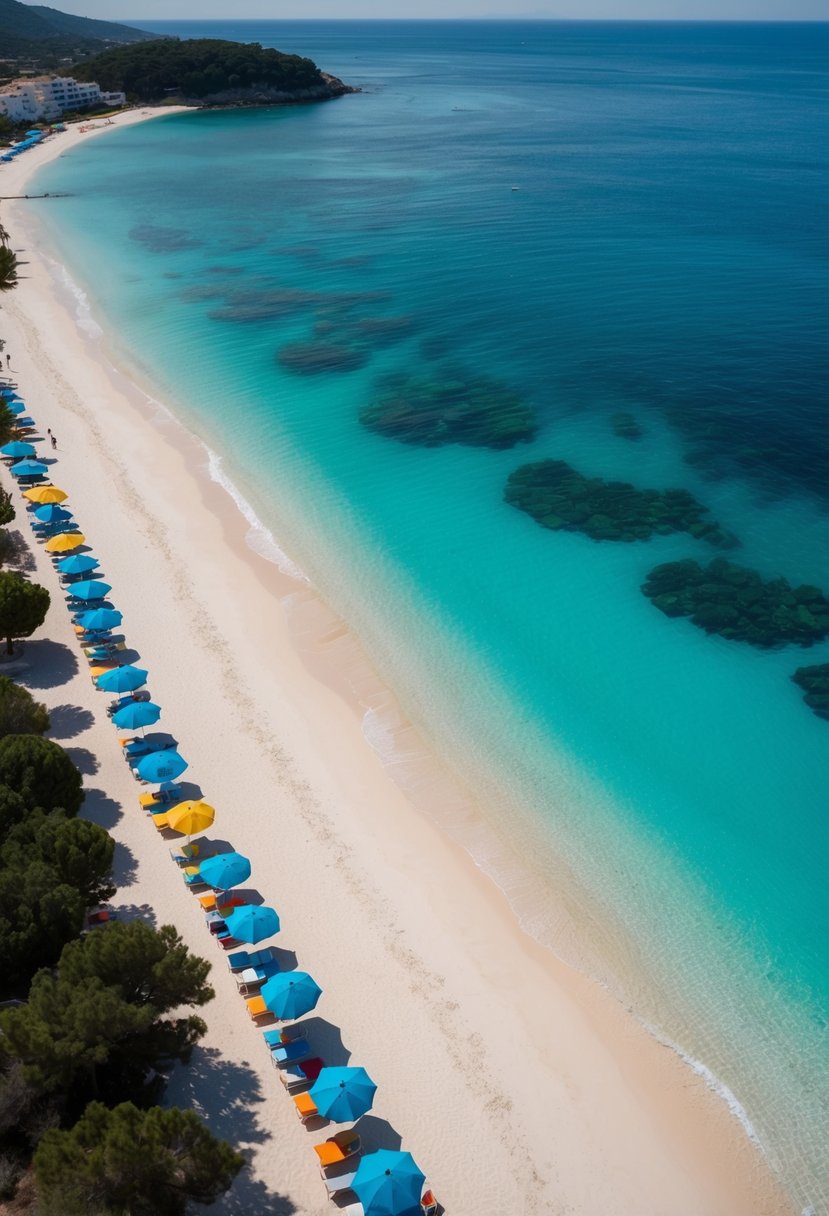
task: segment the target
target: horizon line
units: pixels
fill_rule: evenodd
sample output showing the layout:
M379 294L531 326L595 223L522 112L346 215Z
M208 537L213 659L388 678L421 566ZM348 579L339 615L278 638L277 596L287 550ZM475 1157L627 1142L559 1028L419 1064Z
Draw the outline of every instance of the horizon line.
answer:
M473 17L418 17L414 16L394 17L277 17L256 16L250 17L213 17L203 18L183 17L145 18L141 17L121 19L117 24L129 25L135 22L148 20L172 22L225 23L240 24L248 22L262 22L307 24L315 22L334 23L385 23L412 22L471 23L487 21L511 23L562 23L706 25L787 25L792 24L829 25L829 19L807 18L722 18L648 17L632 18L543 16L527 16L481 15ZM92 20L107 20L99 17Z

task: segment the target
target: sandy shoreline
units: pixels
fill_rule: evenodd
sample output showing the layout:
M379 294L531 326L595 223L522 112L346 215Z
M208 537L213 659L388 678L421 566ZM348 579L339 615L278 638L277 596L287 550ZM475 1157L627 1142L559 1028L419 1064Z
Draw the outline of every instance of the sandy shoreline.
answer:
M25 202L3 204L2 217L26 263L19 288L1 301L0 326L21 391L42 430L49 425L60 439L55 475L93 546L125 619L125 632L151 673L150 690L165 710L160 726L178 736L190 773L219 810L211 838L225 840L253 859L252 886L279 909L284 928L276 943L314 974L325 990L310 1031L328 1061L363 1063L379 1085L375 1109L364 1123L366 1147L402 1144L414 1154L449 1213L542 1212L754 1216L791 1211L759 1154L722 1102L672 1052L656 1043L618 1003L522 935L503 897L462 852L406 801L362 736L359 708L339 696L337 677L319 679L324 655L298 650L279 601L300 587L246 547L248 526L225 491L208 477L205 449L194 436L151 405L81 332L46 263L29 244ZM119 904L151 908L160 923L174 921L193 950L212 960L217 997L206 1010L209 1032L190 1069L174 1078L169 1095L202 1108L216 1130L252 1153L251 1169L219 1207L225 1211L323 1212L327 1206L310 1144L325 1138L301 1128L188 891L150 822L137 809L135 785L118 755L115 734L77 657L54 573L38 551L39 575L55 601L40 642L30 643L32 689L51 707L75 707L73 734L60 737L88 774L88 814L110 828L119 844ZM0 195L21 194L33 170L85 137L74 129L0 169ZM49 687L37 646L67 678ZM142 121L143 112L116 121Z

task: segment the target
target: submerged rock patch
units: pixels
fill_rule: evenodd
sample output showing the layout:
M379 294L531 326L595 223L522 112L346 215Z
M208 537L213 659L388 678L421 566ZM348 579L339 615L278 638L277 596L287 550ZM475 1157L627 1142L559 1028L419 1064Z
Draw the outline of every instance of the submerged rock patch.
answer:
M785 577L767 581L757 572L719 558L704 566L691 559L666 563L653 569L642 586L643 593L667 616L690 618L697 627L731 640L743 641L760 648L771 648L793 643L808 647L829 635L829 602L819 588L809 585L791 586Z
M288 343L277 352L277 359L281 366L295 373L308 375L334 371L340 372L354 370L364 365L368 359L368 352L360 348L319 341Z
M130 230L129 237L153 252L164 253L201 247L204 243L186 230L170 228L152 225L138 225Z
M796 670L791 679L804 691L803 700L813 711L816 715L829 721L829 663L822 664L802 667Z
M443 368L428 379L422 379L403 373L383 377L377 384L377 399L363 408L359 415L361 423L371 430L400 442L430 447L454 443L503 449L532 438L536 429L535 411L518 393L497 381L456 368Z
M613 433L618 437L633 440L641 438L644 432L633 414L626 412L617 412L610 416L610 423Z
M579 532L597 541L604 540L630 542L650 539L655 533L665 535L679 531L685 531L718 547L733 547L738 541L708 517L708 509L686 490L642 490L629 483L585 476L563 461L548 459L521 466L510 475L504 493L507 502L528 513L542 526L549 529Z

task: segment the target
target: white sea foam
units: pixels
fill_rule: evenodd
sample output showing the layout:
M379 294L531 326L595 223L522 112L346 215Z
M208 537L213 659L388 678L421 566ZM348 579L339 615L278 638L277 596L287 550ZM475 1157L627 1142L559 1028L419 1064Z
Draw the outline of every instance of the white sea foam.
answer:
M205 445L208 458L208 472L212 481L221 486L232 499L242 515L250 526L245 541L252 550L277 566L281 572L298 581L309 583L308 577L301 569L281 548L271 532L259 517L252 506L222 468L222 457L217 453Z
M59 280L72 296L75 302L75 317L79 328L90 338L99 339L103 334L103 330L93 318L88 295L74 280L65 266L61 263L51 259L47 259L50 263Z
M737 1118L750 1140L763 1152L763 1144L745 1109L731 1089L723 1082L701 1061L690 1055L653 1026L647 1023L643 1023L652 1035L662 1044L677 1054L692 1071L703 1079L710 1090L716 1094L727 1106L732 1115Z

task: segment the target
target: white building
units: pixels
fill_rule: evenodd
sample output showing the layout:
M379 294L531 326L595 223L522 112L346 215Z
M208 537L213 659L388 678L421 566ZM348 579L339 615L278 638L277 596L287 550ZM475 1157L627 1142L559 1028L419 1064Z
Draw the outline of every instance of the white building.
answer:
M119 106L127 101L123 92L102 92L97 83L79 82L70 77L50 77L44 76L15 81L0 90L0 112L15 122L29 122L42 119L50 120L60 117L64 112L102 105Z

